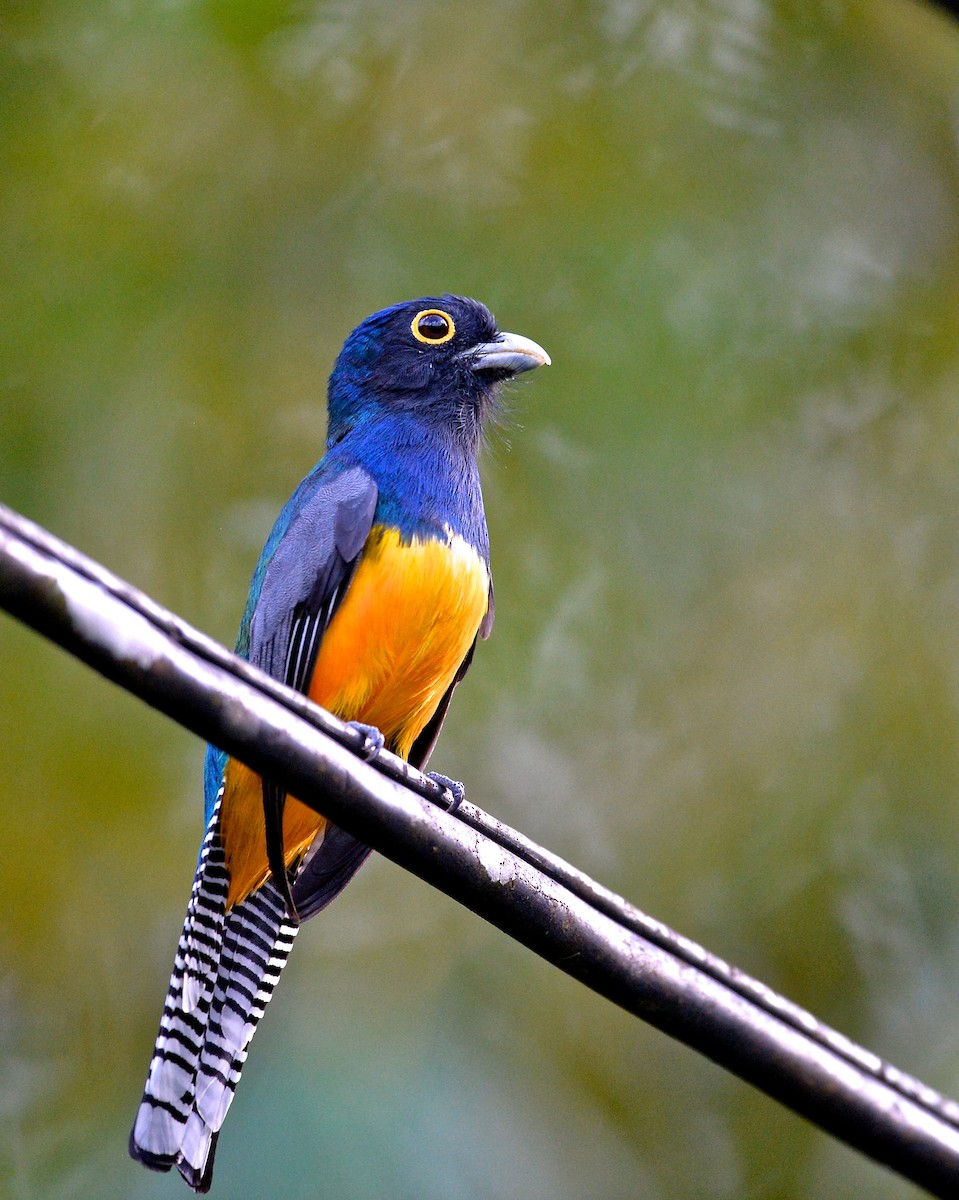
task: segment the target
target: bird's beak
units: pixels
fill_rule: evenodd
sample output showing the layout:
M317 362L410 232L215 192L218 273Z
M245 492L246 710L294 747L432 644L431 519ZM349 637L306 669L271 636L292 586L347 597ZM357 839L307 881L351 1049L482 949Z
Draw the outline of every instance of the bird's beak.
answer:
M480 371L491 370L502 371L514 375L551 363L550 357L544 349L532 340L517 334L502 331L490 342L478 344L463 354L473 368Z

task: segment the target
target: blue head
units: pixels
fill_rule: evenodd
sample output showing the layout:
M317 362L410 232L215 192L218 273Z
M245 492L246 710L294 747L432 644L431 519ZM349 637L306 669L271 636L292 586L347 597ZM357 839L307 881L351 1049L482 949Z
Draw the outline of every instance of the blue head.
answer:
M370 316L348 336L330 377L328 397L329 417L328 441L331 448L358 425L386 415L414 417L418 423L461 440L465 448L475 451L484 422L503 383L522 372L551 361L545 351L529 339L499 331L491 313L483 304L468 298L446 295L399 303Z

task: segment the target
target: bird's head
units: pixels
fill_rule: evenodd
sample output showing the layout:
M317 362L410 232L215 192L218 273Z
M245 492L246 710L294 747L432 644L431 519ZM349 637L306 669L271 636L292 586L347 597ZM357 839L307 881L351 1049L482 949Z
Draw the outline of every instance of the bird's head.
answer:
M337 359L329 383L329 445L333 445L361 421L389 413L414 414L435 429L452 431L475 444L501 385L519 374L550 362L548 354L531 339L498 330L494 318L485 305L468 298L448 295L427 297L394 305L369 317L351 333Z

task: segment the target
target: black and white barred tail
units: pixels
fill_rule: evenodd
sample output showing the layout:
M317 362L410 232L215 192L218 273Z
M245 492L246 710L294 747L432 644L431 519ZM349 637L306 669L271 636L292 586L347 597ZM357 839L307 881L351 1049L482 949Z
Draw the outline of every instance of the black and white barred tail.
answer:
M270 881L226 913L228 878L219 831L219 799L205 837L144 1092L130 1138L130 1155L152 1169L166 1171L175 1165L188 1184L197 1192L209 1191L217 1136L231 1102L254 1031L265 1010L293 944L297 926L287 919L283 899Z

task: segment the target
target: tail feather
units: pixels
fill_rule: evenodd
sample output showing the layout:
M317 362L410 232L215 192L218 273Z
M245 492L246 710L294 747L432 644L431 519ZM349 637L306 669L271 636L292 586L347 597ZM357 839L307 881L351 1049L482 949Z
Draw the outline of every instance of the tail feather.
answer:
M166 1171L175 1166L195 1191L209 1190L217 1135L228 1110L245 1061L249 1043L269 1001L292 946L297 927L286 918L283 900L270 882L226 913L228 878L219 831L219 798L205 837L147 1081L130 1140L131 1155L153 1169Z
M297 926L286 919L284 903L273 883L268 883L231 911L226 923L219 972L214 989L206 1038L200 1054L196 1085L195 1110L214 1130L219 1129L231 1102L253 1033L264 1012L292 946Z
M224 852L219 836L219 814L223 790L221 786L202 846L171 983L171 998L180 973L182 1009L185 1013L208 1010L217 969L222 938L229 881Z

